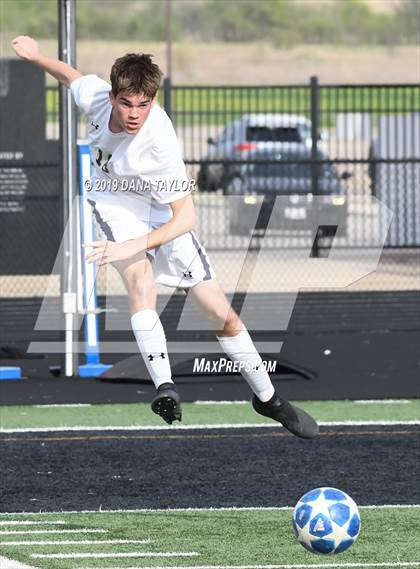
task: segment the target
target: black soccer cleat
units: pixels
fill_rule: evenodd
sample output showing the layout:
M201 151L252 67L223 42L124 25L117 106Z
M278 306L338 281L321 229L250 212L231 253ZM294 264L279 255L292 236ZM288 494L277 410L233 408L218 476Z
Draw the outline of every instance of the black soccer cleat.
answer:
M271 418L281 423L285 428L298 437L309 439L316 437L319 432L319 428L315 420L307 413L301 409L282 399L275 393L271 399L267 402L262 402L253 394L252 404L255 411L261 415Z
M158 391L151 404L152 411L160 416L169 424L176 420L181 421L182 413L180 403L180 398L175 386L173 383L165 383L159 386Z

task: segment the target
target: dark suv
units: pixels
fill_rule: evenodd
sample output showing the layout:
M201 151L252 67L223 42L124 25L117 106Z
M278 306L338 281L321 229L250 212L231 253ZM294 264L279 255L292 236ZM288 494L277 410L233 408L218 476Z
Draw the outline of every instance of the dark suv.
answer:
M287 202L282 209L280 215L273 216L270 223L270 229L288 230L308 230L313 228L313 218L321 207L323 212L334 211L333 219L337 219L342 229L346 226L347 210L346 187L342 182L351 176L346 172L339 176L334 166L323 152L318 152L317 168L312 167L310 150L301 148L277 153L254 153L249 162L243 165L231 165L230 178L226 194L241 197L230 202L230 233L236 235L249 235L252 229L265 230L269 221L276 196L284 196ZM314 199L313 186L313 176L317 174L316 195L321 197ZM324 234L328 234L328 230L324 229ZM252 223L256 219L256 226Z

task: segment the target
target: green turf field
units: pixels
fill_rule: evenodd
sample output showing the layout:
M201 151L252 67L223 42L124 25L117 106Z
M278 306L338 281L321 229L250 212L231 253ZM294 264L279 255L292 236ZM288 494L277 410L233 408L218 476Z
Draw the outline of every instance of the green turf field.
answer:
M21 515L8 516L0 515L1 546L0 555L15 559L33 567L51 569L65 569L85 567L100 568L186 567L191 568L207 566L213 567L242 566L260 568L277 566L300 569L315 567L375 567L379 569L389 567L420 567L420 544L418 539L420 528L419 507L407 508L361 508L362 530L358 540L351 549L337 556L320 556L309 553L298 544L291 529L291 509L219 510L190 510L120 513ZM81 533L43 534L14 534L4 535L4 531L38 531L43 530L76 530ZM64 522L59 525L18 526L5 524L17 521ZM38 545L33 542L66 540L94 542L85 544ZM87 533L86 529L101 530L101 533ZM99 543L116 539L116 543ZM150 543L133 543L149 539ZM14 542L25 545L6 545ZM121 540L133 541L124 544ZM71 554L82 557L71 558Z
M75 513L0 514L0 569L8 569L10 558L19 564L10 566L14 569L26 567L42 569L118 569L154 567L213 568L281 569L366 568L410 567L420 569L420 505L377 506L361 507L362 527L360 537L351 549L337 556L317 556L306 551L296 542L291 526L291 508L158 510ZM64 406L0 406L1 430L29 429L92 428L163 426L161 420L153 415L147 404ZM359 401L299 402L302 406L313 414L322 423L420 422L420 400L384 400L373 402ZM219 425L245 426L263 424L265 420L255 414L248 403L191 403L184 405L184 425L210 428ZM413 490L413 503L417 494Z
M148 404L111 404L105 405L70 406L0 406L0 430L75 427L128 427L165 426L161 419L152 413ZM420 400L385 400L381 402L327 401L309 401L296 403L315 416L320 423L338 422L406 421L420 421ZM256 414L249 403L241 403L225 404L187 403L183 404L183 417L182 426L254 425L274 423Z
M82 426L97 427L120 426L127 427L162 426L162 420L151 412L148 404L108 404L110 405L52 406L0 406L0 429L31 428L78 427ZM327 423L332 422L411 421L420 420L420 400L393 400L381 402L328 401L295 402L316 417L318 421ZM183 403L183 426L243 425L272 424L270 420L255 414L248 402L227 404L219 403L204 403Z

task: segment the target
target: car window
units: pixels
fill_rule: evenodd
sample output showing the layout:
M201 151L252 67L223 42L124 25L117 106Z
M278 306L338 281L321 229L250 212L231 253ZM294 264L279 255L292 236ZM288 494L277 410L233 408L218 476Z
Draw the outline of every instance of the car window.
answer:
M255 177L269 177L292 178L311 178L312 172L311 163L284 163L280 162L266 164L262 163L250 165L248 167L248 174ZM327 178L335 177L336 175L331 165L329 164L322 164L319 169L319 176Z
M248 127L246 133L247 141L256 142L301 142L302 140L298 130L296 127L279 127L260 126L256 127Z
M311 129L308 125L304 124L302 124L298 126L298 130L301 138L301 140L305 140L311 138Z

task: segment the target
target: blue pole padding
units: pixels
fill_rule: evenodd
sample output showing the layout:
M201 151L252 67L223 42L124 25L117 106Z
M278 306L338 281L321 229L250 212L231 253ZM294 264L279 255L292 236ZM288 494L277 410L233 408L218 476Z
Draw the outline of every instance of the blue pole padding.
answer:
M79 376L83 378L97 377L112 367L111 365L102 364L100 360L98 314L96 313L97 307L96 272L96 264L88 263L85 258L86 253L83 248L82 255L83 289L84 305L87 311L85 318L85 340L86 364L79 366ZM79 166L80 206L80 218L81 224L82 242L89 242L94 240L94 229L91 208L86 202L87 194L87 189L91 175L91 159L89 146L85 144L78 145Z
M113 367L109 364L103 364L99 362L97 363L88 363L83 365L79 365L79 378L95 378L100 376L107 371Z
M21 372L21 368L12 366L11 367L5 366L1 367L0 368L0 380L18 380L22 379Z

